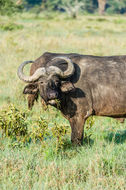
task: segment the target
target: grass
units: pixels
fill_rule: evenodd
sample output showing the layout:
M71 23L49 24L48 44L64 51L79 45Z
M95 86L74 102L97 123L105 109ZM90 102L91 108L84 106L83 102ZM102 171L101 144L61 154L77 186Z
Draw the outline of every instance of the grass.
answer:
M24 146L12 146L13 144L11 139L6 137L0 139L0 189L4 190L8 189L11 190L18 189L25 190L30 189L35 190L42 189L46 190L50 189L65 190L69 190L73 189L78 190L126 190L126 131L125 129L126 123L122 124L110 118L99 117L95 117L95 122L92 128L88 130L85 130L86 136L84 146L80 147L72 147L70 141L70 132L66 136L66 140L62 149L55 153L55 141L53 138L45 140L46 146L39 142L33 142L29 143ZM37 16L33 14L24 13L21 15L16 15L11 18L0 16L0 22L11 28L10 23L14 26L23 26L20 28L16 27L11 30L4 26L4 30L0 28L0 110L4 109L8 104L12 103L21 110L27 109L27 104L26 97L22 93L25 84L19 80L16 74L18 65L25 60L34 60L46 51L57 52L73 52L85 54L102 55L121 55L126 54L126 18L122 16L108 16L100 17L96 15L92 15L79 16L77 20L68 19L63 15L52 15L50 19L41 14ZM61 123L68 125L68 121L63 118L60 113L51 107L45 111L42 108L40 102L37 102L28 117L29 125L33 125L34 120L40 116L40 115L50 123Z

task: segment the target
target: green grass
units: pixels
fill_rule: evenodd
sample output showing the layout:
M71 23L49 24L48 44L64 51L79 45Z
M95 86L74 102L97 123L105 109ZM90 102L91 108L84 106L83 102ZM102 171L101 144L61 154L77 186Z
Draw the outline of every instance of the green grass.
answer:
M123 125L111 118L95 117L95 122L92 128L85 131L86 136L83 147L73 147L70 142L70 127L63 147L57 153L55 150L55 139L49 138L44 141L45 145L40 142L30 142L21 147L16 141L12 143L12 139L0 136L0 189L5 190L7 189L12 190L25 190L29 189L36 190L42 189L47 190L56 190L72 190L126 190L126 121ZM40 14L37 18L34 14L23 13L22 15L17 15L10 18L5 16L6 17L0 16L0 23L3 23L11 28L10 23L14 26L22 26L21 28L15 27L12 31L5 26L4 30L0 28L0 110L4 109L8 104L12 103L21 110L27 110L27 102L26 98L22 93L25 84L18 79L16 72L20 63L26 60L33 60L37 58L46 51L57 52L73 52L85 54L102 55L121 55L126 54L126 18L122 16L110 16L102 17L90 15L79 16L77 20L68 19L63 15L52 15L52 19L47 19L44 15ZM46 112L42 109L40 101L38 101L30 113L27 119L29 123L29 129L40 115L49 122L50 126L56 122L56 123L68 125L68 121L61 116L60 112L50 107Z

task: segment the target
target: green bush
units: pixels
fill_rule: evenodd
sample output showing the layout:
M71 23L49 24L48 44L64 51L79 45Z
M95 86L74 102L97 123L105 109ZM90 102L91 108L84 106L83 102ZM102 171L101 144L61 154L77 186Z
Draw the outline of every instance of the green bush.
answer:
M49 136L48 122L41 117L34 122L36 123L33 123L33 125L31 129L31 131L29 135L34 142L38 141L39 140L42 142L44 139L45 138L48 136Z
M110 0L106 3L108 4L108 8L107 8L106 12L111 14L115 13L119 14L120 13L125 13L126 11L126 0L117 1L111 0Z
M37 142L41 142L44 148L46 145L46 149L49 146L48 143L51 140L53 144L53 149L56 153L60 150L65 148L68 144L68 142L66 138L66 134L68 134L70 127L66 125L62 124L53 123L50 125L49 121L46 120L41 117L37 118L34 120L29 119L30 113L31 112L26 112L18 109L13 105L9 105L0 112L0 128L2 132L2 136L4 137L8 137L13 140L11 142L12 147L20 147L24 146L28 143L31 142L35 143ZM86 124L85 141L89 142L91 134L90 130L89 129L93 126L94 122L94 117L90 117L89 119L88 117Z
M0 14L3 15L11 15L16 12L21 10L23 8L22 5L17 5L16 2L15 2L12 0L0 0Z
M52 124L52 127L49 127L49 122L44 119L41 117L37 118L36 120L30 121L28 117L30 113L25 112L18 109L13 105L10 105L8 106L0 112L0 128L2 132L2 136L4 137L8 137L12 139L11 143L12 147L21 147L28 143L32 141L33 143L40 142L45 146L49 146L44 142L49 139L54 140L54 148L56 152L60 149L62 149L64 145L65 136L68 130L68 126L62 125L61 124L59 125L56 123Z
M90 116L86 121L85 127L84 138L84 142L90 145L92 142L90 141L92 141L90 137L91 137L92 133L90 129L92 128L95 122L95 118L92 116Z
M19 136L24 136L28 134L28 124L26 120L27 116L26 111L25 113L19 110L13 105L9 105L8 107L3 110L2 111L0 114L0 127L2 130L2 134L7 137L11 137L11 138Z
M6 31L11 31L16 30L23 29L23 25L16 24L11 22L7 23L1 23L0 25L0 29Z
M68 131L68 129L69 127L65 125L61 124L63 125L60 124L60 125L56 123L55 123L53 127L51 128L52 136L55 140L55 145L56 149L55 150L57 154L58 150L63 148L65 144L65 136Z

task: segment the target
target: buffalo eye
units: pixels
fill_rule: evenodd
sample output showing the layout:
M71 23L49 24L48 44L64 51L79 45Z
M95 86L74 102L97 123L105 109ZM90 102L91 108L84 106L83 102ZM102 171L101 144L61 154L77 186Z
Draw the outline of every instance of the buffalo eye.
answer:
M43 81L40 81L39 84L42 85L43 83Z

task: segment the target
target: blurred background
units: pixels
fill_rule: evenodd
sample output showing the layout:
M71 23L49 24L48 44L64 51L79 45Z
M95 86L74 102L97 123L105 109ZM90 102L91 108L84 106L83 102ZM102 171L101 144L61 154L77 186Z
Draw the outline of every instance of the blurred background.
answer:
M4 14L2 15L8 14L12 14L15 12L19 12L26 11L33 12L37 14L38 14L45 11L49 13L50 12L54 11L61 12L65 12L70 16L74 18L76 18L79 13L84 14L89 13L94 14L99 13L100 15L107 14L125 14L126 12L126 0L1 0L0 3L0 14Z

